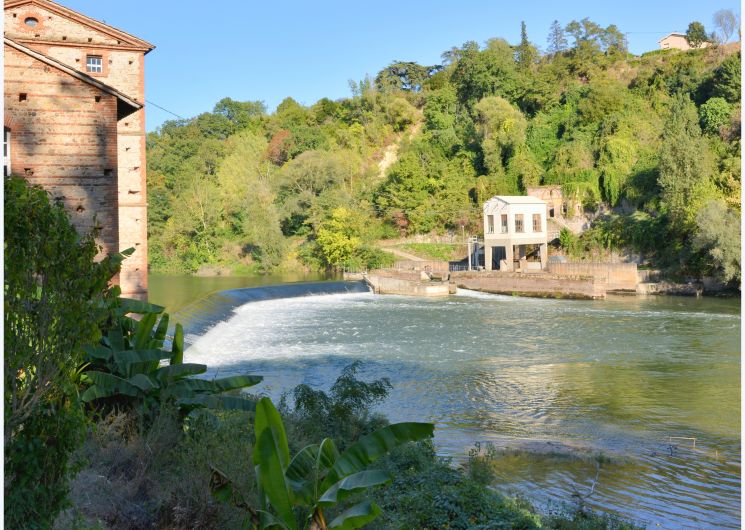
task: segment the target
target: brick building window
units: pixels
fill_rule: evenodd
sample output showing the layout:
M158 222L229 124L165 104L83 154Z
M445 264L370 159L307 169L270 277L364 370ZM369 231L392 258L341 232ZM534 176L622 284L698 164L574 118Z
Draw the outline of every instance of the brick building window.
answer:
M541 221L540 214L533 214L533 232L540 232L541 230Z
M501 217L501 233L507 233L508 231L508 218L507 214L502 214Z
M8 127L4 127L3 148L3 156L4 172L4 176L8 177L11 173L10 150L10 138L11 132Z
M102 56L88 55L86 58L86 71L93 73L103 73L103 63Z
M515 232L520 233L524 232L523 214L516 214L515 217Z
M25 24L30 27L36 27L38 23L38 19L34 17L27 17L24 21Z

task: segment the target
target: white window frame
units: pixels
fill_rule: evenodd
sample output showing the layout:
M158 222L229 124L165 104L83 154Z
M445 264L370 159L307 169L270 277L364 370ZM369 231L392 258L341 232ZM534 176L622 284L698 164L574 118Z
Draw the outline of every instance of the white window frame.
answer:
M4 176L10 176L12 171L11 168L11 131L8 127L4 127L3 148L3 154Z
M86 55L86 71L89 73L103 73L103 57L96 55Z

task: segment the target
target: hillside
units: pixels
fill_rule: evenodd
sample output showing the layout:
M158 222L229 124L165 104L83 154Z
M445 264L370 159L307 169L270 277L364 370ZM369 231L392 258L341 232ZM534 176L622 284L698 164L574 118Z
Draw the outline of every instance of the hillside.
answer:
M471 41L444 53L442 64L426 66L408 62L394 62L374 77L352 84L352 96L335 102L324 98L307 108L287 97L271 115L261 103L222 99L213 111L188 120L168 122L148 137L151 269L192 273L206 266L221 266L238 273L301 266L312 268L381 265L391 258L378 250L375 241L385 237L449 231L480 233L480 204L493 194L519 194L533 184L560 184L567 196L593 211L602 202L615 212L598 220L581 238L562 237L566 252L580 258L626 248L673 275L718 275L724 280L739 280L739 237L740 193L740 44L682 52L668 50L630 56L616 27L603 28L586 20L568 25L564 36L574 38L571 46L559 40L553 53L540 55L526 37L517 47L497 38L481 46Z

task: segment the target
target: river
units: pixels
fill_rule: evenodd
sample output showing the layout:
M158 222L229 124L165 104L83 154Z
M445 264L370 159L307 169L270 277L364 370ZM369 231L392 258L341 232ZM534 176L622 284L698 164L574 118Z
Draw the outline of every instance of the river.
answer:
M215 374L256 373L266 378L258 390L275 398L301 383L327 389L347 363L363 360L362 378L389 377L394 389L380 410L393 421L435 421L438 453L460 459L476 443L493 442L499 449L499 489L524 495L546 509L579 493L588 505L658 528L740 528L740 300L670 297L618 297L599 302L519 298L463 291L442 300L374 295L357 289L328 295L315 286L313 296L273 299L280 292L263 289L238 290L208 297L177 312L187 322L187 361L207 363ZM157 303L157 278L152 279L151 300ZM303 286L291 287L293 295L302 294ZM211 313L213 317L194 320L194 315Z

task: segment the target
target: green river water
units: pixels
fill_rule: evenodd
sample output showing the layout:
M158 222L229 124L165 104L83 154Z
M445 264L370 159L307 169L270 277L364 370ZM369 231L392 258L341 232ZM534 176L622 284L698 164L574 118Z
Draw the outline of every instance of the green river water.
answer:
M356 359L363 360L362 378L389 377L394 389L380 410L393 421L435 421L438 453L461 459L475 443L493 443L499 450L499 489L524 495L543 508L572 500L573 493L583 496L589 506L628 517L654 528L740 528L740 300L670 297L619 297L597 302L517 298L463 291L441 300L377 295L359 292L255 301L215 316L208 330L190 334L186 361L207 363L215 374L256 373L266 377L259 390L275 397L301 383L327 389L345 365ZM211 291L315 279L295 277L230 278L184 278L151 276L151 300L177 311ZM187 307L191 314L210 307L204 299Z

